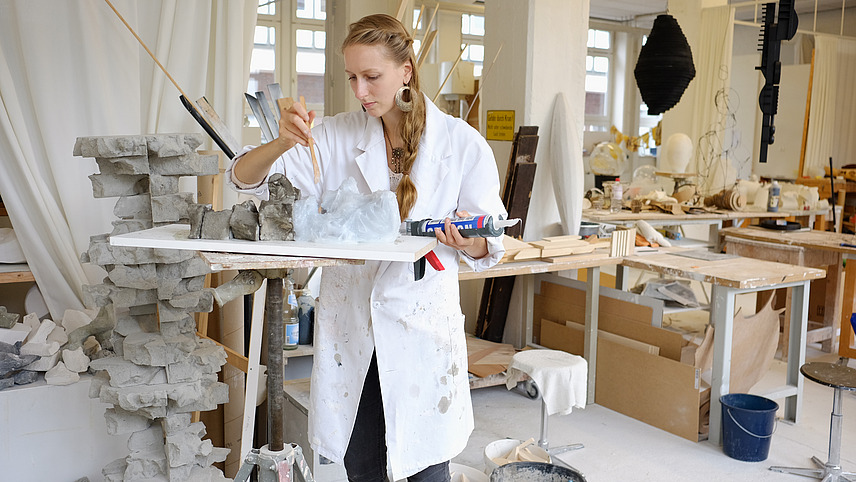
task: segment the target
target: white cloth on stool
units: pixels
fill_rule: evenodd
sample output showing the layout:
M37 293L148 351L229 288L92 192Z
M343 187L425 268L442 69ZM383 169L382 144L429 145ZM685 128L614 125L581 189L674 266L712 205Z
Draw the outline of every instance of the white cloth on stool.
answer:
M587 388L587 362L584 358L563 351L544 349L533 349L519 352L514 355L507 371L506 385L508 389L512 388L527 375L536 383L547 409L548 416L557 413L564 415L571 413L572 408L584 408L586 404Z

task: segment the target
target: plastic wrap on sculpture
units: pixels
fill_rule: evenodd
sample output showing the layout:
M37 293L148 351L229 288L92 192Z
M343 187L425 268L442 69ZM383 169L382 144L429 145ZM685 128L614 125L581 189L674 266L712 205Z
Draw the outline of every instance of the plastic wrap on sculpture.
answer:
M619 176L625 169L629 161L629 155L620 145L614 142L601 142L594 147L590 156L589 161L591 171L598 175Z
M299 200L295 202L294 211L295 241L326 242L393 242L398 236L401 224L396 196L392 191L377 191L370 194L361 194L358 190L354 178L347 178L337 190L324 192L320 205L314 197Z
M643 100L647 106L649 115L661 114L677 104L696 72L693 62L691 48L676 19L668 14L657 15L647 41L640 52L634 72L635 77Z

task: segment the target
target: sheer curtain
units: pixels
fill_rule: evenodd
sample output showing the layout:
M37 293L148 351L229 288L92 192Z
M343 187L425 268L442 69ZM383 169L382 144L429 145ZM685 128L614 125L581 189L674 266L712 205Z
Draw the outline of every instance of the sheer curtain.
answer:
M734 8L727 6L702 9L699 40L699 51L694 53L696 93L694 113L690 138L697 140L696 153L696 162L702 192L715 192L720 190L730 168L734 169L725 155L726 148L724 144L729 126L727 117L728 109L727 95L730 87L730 79L728 68L731 64L732 53Z
M71 156L76 137L177 132L202 132L178 101L179 94L104 1L3 0L0 4L0 163L3 167L0 177L0 191L19 241L53 318L58 320L66 309L82 308L82 284L99 283L104 274L99 268L79 263L79 255L88 248L90 236L111 231L115 198L94 199L88 175L98 172L94 160ZM240 134L243 93L249 73L249 62L257 1L166 0L114 0L114 4L192 100L205 95L236 136Z
M851 83L856 76L856 40L847 39L817 34L815 38L815 62L813 74L805 160L803 175L818 172L828 166L830 156L836 168L856 162L856 91Z

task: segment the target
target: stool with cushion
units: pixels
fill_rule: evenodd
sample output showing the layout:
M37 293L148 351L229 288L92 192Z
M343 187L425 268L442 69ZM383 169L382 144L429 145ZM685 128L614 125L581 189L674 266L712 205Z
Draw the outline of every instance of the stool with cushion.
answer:
M856 481L856 473L843 471L840 465L841 442L843 415L841 410L842 406L842 395L844 391L856 391L856 369L846 367L847 358L842 358L840 363L810 362L803 365L800 370L803 375L810 380L834 388L833 405L831 417L828 460L825 464L815 455L811 459L818 468L799 468L776 466L771 466L770 470L820 479L824 482Z

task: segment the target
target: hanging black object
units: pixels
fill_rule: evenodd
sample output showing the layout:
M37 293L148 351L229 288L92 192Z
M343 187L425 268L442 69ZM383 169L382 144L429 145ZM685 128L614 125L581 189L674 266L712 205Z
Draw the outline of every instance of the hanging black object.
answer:
M696 74L691 49L676 19L668 14L657 15L646 43L642 48L634 72L635 78L643 100L647 106L649 115L658 115L668 110L678 103L683 93Z

